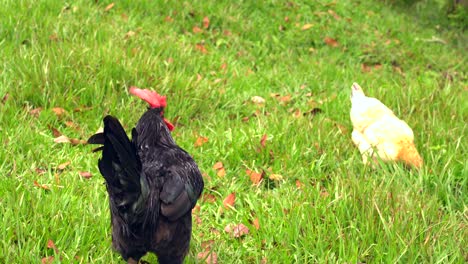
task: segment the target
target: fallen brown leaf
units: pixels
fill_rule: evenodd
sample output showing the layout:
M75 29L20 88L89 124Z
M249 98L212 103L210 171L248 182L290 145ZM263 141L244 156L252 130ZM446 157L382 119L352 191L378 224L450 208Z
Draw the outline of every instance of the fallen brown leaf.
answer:
M7 100L8 100L10 95L8 94L10 93L6 93L3 97L1 101L3 105L4 104L5 104Z
M222 168L217 171L217 175L222 178L226 175L226 173L225 168Z
M270 180L277 181L281 181L283 180L283 176L279 174L270 174L269 177Z
M55 254L58 254L59 252L59 251L55 244L52 240L49 239L47 243L47 248L49 248L54 250Z
M361 66L362 73L363 72L368 73L373 71L374 70L378 70L382 68L382 65L379 63L373 64L371 65L364 63Z
M267 134L264 134L261 139L260 141L260 145L264 148L266 145L267 138Z
M235 192L234 192L230 194L223 200L223 205L226 209L230 209L228 208L234 207L236 196Z
M303 30L307 30L313 27L313 24L306 24L304 25L303 25L301 29Z
M335 47L339 46L339 45L338 41L330 37L326 37L325 36L324 41L328 46Z
M50 190L50 186L49 188L48 186L44 184L40 184L36 181L34 181L34 186L39 187L37 188L41 188L45 190Z
M57 170L63 170L71 164L71 162L69 161L62 163L57 166Z
M261 229L260 228L259 220L260 219L256 218L252 220L252 224L255 228L257 230Z
M293 117L296 118L300 118L302 115L301 111L299 110L301 109L296 109L293 113Z
M71 142L69 138L67 136L63 135L62 136L56 137L54 140L55 143L69 143Z
M78 125L71 121L66 121L65 124L67 127L73 128L73 129L78 131L82 129L78 126Z
M38 175L42 175L42 174L46 173L46 170L42 168L36 168L35 171Z
M239 224L228 224L225 228L225 232L229 233L230 234L235 238L239 238L248 234L249 232L249 231L248 227L241 223Z
M208 52L204 45L205 44L196 44L195 47L195 49L199 51L204 54L207 54Z
M29 111L29 114L35 117L38 117L41 111L42 111L42 107L38 107L38 108L33 109Z
M208 142L208 138L207 137L199 136L196 140L196 142L194 144L195 147L199 147Z
M279 101L282 103L286 103L285 104L290 102L291 100L291 95L287 95L285 96L279 97Z
M92 176L93 175L89 172L83 171L79 171L79 175L87 179L90 179Z
M328 13L332 16L337 20L339 20L342 18L340 16L336 14L336 12L330 9L329 11L328 9Z
M205 250L205 251L198 253L197 257L199 261L205 260L205 263L210 264L218 264L217 255L215 252L209 250Z
M72 110L75 112L81 112L89 110L91 110L95 107L91 106L80 106L82 107L77 107Z
M201 27L195 26L192 28L192 32L196 34L204 32L203 31L203 29L199 28Z
M50 264L54 262L54 256L48 256L50 257L45 257L41 259L41 264Z
M330 194L326 191L321 191L320 196L324 198L328 197Z
M261 105L265 104L266 100L263 98L259 96L253 96L251 99L251 100L254 104Z
M49 126L50 130L51 130L54 137L55 138L60 137L62 134L59 130L53 127Z
M203 193L201 199L204 202L212 203L216 202L216 196L212 195L214 194L207 193Z
M304 185L303 183L298 180L295 181L296 186L298 189L302 189Z
M125 39L128 39L136 35L136 32L130 30L130 31L127 32L124 36Z
M210 25L210 21L208 17L206 15L203 19L203 27L206 29L208 29Z
M217 162L213 165L213 169L218 170L224 167L222 162L220 161L218 162Z
M216 242L213 240L206 240L208 241L203 241L201 244L201 248L206 249L211 249L213 244Z
M115 4L116 3L112 3L108 5L107 5L104 10L106 12L107 12L113 8Z
M263 173L259 173L248 169L247 168L246 173L250 178L251 182L256 185L260 183L263 177Z

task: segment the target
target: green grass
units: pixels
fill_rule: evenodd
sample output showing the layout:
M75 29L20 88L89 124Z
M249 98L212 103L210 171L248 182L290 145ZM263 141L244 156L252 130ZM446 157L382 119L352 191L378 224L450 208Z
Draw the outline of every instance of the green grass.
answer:
M0 100L6 93L9 97L0 103L0 141L4 147L0 154L0 213L3 219L0 229L0 263L39 263L43 257L55 256L55 262L70 263L116 263L122 258L111 249L107 194L97 167L98 154L91 154L91 146L54 143L50 126L71 138L88 139L102 124L102 117L107 114L116 115L129 130L145 110L146 104L128 95L130 85L153 89L168 96L167 118L178 119L174 137L178 144L192 154L206 176L204 193L215 196L215 202L201 201L187 263L205 262L197 258L207 241L214 240L211 249L222 263L286 263L362 262L371 263L462 263L468 259L468 198L466 124L468 118L466 33L448 27L441 16L422 18L416 9L394 7L379 1L270 1L260 4L255 2L207 1L171 3L167 1L118 1L112 9L104 11L110 1L77 1L69 5L59 1L9 1L0 6ZM399 165L390 165L378 170L366 169L350 138L349 99L352 81L358 81L368 94L379 98L413 127L417 145L425 161L425 167L419 172L405 170ZM284 179L278 183L266 179L258 186L252 186L245 169L281 174ZM233 238L223 230L230 223L244 223L251 232L242 238ZM237 197L233 210L222 210L222 200L233 191ZM218 177L212 166L222 160L227 173L224 178ZM291 95L291 101L283 104L269 94ZM250 100L254 95L266 98L265 106L254 105ZM198 148L193 145L199 136L207 137L209 141ZM296 110L305 113L319 107L322 113L293 116ZM331 47L324 42L325 36L338 40L338 47ZM78 171L90 171L94 176L88 180L79 175ZM68 112L58 117L52 107L62 107ZM207 15L211 21L209 29L203 29L202 20ZM47 247L47 240L53 240L59 252ZM260 229L256 230L250 221L259 218ZM43 111L36 117L29 112L40 107ZM267 137L265 147L261 149L260 140L265 133ZM34 185L34 181L49 186L49 191ZM192 33L193 26L202 27L203 33ZM58 164L72 162L63 170L57 170ZM202 42L208 53L195 49ZM363 64L376 68L369 72L362 69ZM145 259L155 264L156 258L149 254ZM67 120L80 127L76 129L66 125ZM309 30L301 30L304 24L313 24ZM430 41L434 35L445 43ZM341 19L336 19L328 10L334 11ZM137 34L125 38L130 30ZM297 180L303 184L302 189L296 186Z

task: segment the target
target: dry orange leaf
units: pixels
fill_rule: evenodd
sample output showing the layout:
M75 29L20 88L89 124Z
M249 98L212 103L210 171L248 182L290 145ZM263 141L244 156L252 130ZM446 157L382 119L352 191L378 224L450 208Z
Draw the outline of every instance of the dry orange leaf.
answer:
M131 30L127 32L124 36L125 39L128 39L136 35L136 32Z
M303 183L298 180L295 181L296 186L298 189L302 189L304 185Z
M271 174L269 175L269 179L270 179L274 181L281 181L283 180L283 176L279 174Z
M209 249L205 250L205 251L198 253L197 257L199 261L204 260L208 264L218 264L217 255L217 254Z
M41 264L52 264L54 261L54 256L48 256L50 257L45 257L41 259Z
M42 107L38 107L38 108L33 109L29 111L29 115L30 114L35 117L38 117L41 111L42 111Z
M232 207L234 207L236 196L235 192L234 192L230 194L223 200L223 206L228 209Z
M204 54L208 53L207 49L205 48L204 44L196 44L195 49L199 51Z
M202 33L203 31L200 27L196 26L195 25L192 29L192 32L196 34L198 33Z
M42 174L46 173L46 170L41 168L36 168L35 171L38 175L42 175Z
M313 24L304 24L301 29L303 30L307 30L313 27Z
M238 238L248 234L249 232L249 231L248 227L241 223L239 224L228 224L225 228L225 232L230 233L234 238Z
M267 134L264 134L261 139L260 142L261 146L264 147L266 146L267 136Z
M206 15L203 19L203 26L205 29L209 29L208 28L210 24L210 21L208 17Z
M224 167L222 162L220 161L218 162L217 162L213 165L213 169L218 170Z
M58 249L52 240L49 239L47 243L47 248L49 248L53 249L56 254L60 253L59 252Z
M83 171L79 171L79 175L87 179L90 179L92 176L93 175L89 172Z
M330 37L326 37L325 36L324 41L328 46L335 47L337 47L339 45L337 40L334 39Z
M6 93L3 97L1 101L3 105L4 103L5 105L5 103L9 98L10 97L9 93Z
M63 170L71 164L71 162L69 161L62 163L57 166L58 171L59 170Z
M204 249L211 249L211 248L215 241L213 240L207 240L209 241L204 241L201 243L201 247Z
M54 141L56 143L69 143L71 142L69 138L66 136L65 135L61 135L61 136L55 138Z
M34 181L34 186L41 188L45 190L50 190L50 186L49 188L48 186L44 184L40 184L36 181Z
M260 227L259 220L260 219L256 218L252 220L252 225L256 228L254 229L259 230Z
M62 134L59 130L53 127L50 127L51 130L54 137L56 138L61 136Z
M291 101L291 95L285 95L287 96L283 96L279 98L279 101L283 103L287 103Z
M80 130L80 127L73 122L71 121L66 121L65 124L66 126L72 128L76 130Z
M107 5L104 10L106 12L110 10L114 7L115 3L110 3L112 4Z
M296 118L300 118L302 115L301 111L299 110L301 109L296 109L293 113L293 117Z
M196 142L194 144L195 147L199 147L208 142L208 138L207 137L199 136L196 140Z
M201 199L203 202L214 203L216 200L216 196L212 195L214 194L207 193L203 193L201 197Z
M246 172L253 184L259 184L263 177L263 173L260 173L247 169Z
M378 70L382 68L382 65L379 63L373 65L369 65L365 63L364 62L361 66L361 70L366 73L370 72L374 70Z
M222 178L226 175L226 173L225 168L222 168L217 171L217 175Z

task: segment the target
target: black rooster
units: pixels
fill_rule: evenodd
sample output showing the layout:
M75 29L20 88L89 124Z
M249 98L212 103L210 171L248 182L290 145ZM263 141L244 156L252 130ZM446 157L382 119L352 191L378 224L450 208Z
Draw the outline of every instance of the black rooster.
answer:
M87 142L91 144L104 144L96 150L102 150L102 157L98 163L99 169L105 180L109 197L111 216L113 246L128 263L138 263L141 257L148 252L154 252L158 257L159 263L182 263L188 251L191 237L192 221L191 211L202 192L204 185L202 177L196 163L188 153L176 145L170 133L173 127L163 116L163 112L167 99L149 90L132 87L129 92L148 102L151 106L142 116L132 131L132 141L128 138L122 126L115 117L109 116L104 117L104 132L93 135Z

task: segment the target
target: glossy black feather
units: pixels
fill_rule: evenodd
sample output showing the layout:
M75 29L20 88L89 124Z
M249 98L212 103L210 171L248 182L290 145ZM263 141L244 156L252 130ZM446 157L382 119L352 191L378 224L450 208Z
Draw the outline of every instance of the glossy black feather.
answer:
M195 205L203 189L203 181L197 165L189 154L176 145L162 118L160 109L149 109L140 119L136 126L132 131L132 141L128 138L124 130L116 118L110 116L104 117L104 132L91 137L88 142L92 144L105 144L102 148L102 156L98 164L101 173L105 179L109 196L111 214L113 245L125 260L131 259L137 260L150 251L157 255L160 263L181 263L188 251L190 241L192 224L191 211Z

